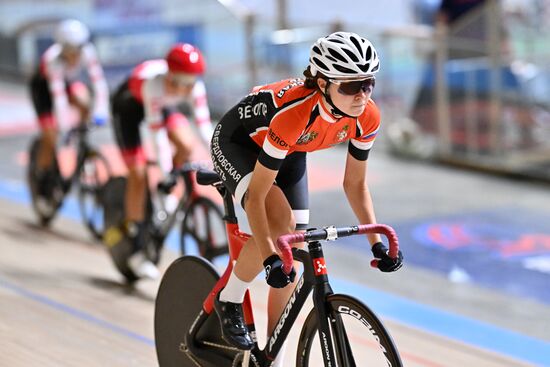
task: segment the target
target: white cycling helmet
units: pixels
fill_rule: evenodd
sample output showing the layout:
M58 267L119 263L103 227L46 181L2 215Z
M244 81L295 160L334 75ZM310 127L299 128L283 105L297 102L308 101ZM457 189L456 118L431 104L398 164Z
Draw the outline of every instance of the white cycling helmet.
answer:
M55 33L55 40L56 42L65 46L78 47L82 46L88 42L90 35L88 28L81 22L73 19L63 20L58 26Z
M379 60L377 52L371 42L364 38L352 32L336 32L324 37L320 38L311 46L309 63L311 72L314 77L319 72L330 78L360 78L372 76L379 70Z

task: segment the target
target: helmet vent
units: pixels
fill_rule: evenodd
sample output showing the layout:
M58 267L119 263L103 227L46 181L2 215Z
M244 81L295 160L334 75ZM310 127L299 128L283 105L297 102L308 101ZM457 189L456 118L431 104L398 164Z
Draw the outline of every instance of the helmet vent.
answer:
M330 48L328 50L331 55L335 58L343 62L346 62L346 59L340 54L336 51ZM346 49L345 51L347 51Z
M353 74L357 73L355 71L337 64L333 64L333 68L337 70L342 73L349 74Z
M350 41L354 44L357 49L360 50L362 49L361 45L356 38L357 37L350 37Z
M367 72L370 66L370 63L365 63L367 64L359 65L358 66L363 72Z
M359 60L357 56L351 51L347 49L343 49L343 50L350 58L351 59L355 62L358 62Z
M367 47L365 58L366 59L371 59L372 55L372 49L371 47Z
M323 69L328 71L329 70L330 70L324 63L317 58L315 57L313 57L313 59L315 63L315 65Z

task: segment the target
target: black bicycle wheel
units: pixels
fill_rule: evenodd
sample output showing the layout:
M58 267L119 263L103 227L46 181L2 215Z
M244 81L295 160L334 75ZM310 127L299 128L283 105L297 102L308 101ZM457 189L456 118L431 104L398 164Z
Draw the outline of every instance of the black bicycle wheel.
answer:
M329 318L334 351L337 361L333 361L332 365L343 367L370 366L403 366L396 346L387 330L375 314L361 302L349 296L336 294L328 297L327 302L330 311ZM315 367L324 365L322 357L324 350L319 339L317 315L313 309L304 323L298 343L296 363L297 367Z
M196 243L200 255L205 258L211 261L215 257L228 253L228 245L222 211L213 201L206 197L199 197L194 199L186 210L181 226L180 245L182 255L187 254L192 243Z
M211 264L202 258L191 256L184 256L174 261L165 272L158 290L155 306L155 317L154 322L156 351L160 367L197 367L184 351L187 333L201 311L203 302L219 278L218 274ZM210 336L220 338L221 332L218 320L214 313L201 327L200 337L209 340ZM211 365L203 361L199 366L210 367Z
M48 226L57 213L58 209L62 203L64 195L61 177L58 164L57 157L54 157L53 166L48 176L47 190L38 187L45 182L40 183L37 175L38 171L37 164L37 158L40 146L40 137L36 137L31 143L29 151L29 163L27 167L27 181L31 197L32 206L39 219L42 226ZM40 190L47 191L46 195L39 195Z
M105 184L109 179L111 171L110 167L106 158L96 151L90 151L79 169L79 181L78 194L79 206L82 220L94 238L100 240L102 238L105 227L104 222L102 194L102 190Z

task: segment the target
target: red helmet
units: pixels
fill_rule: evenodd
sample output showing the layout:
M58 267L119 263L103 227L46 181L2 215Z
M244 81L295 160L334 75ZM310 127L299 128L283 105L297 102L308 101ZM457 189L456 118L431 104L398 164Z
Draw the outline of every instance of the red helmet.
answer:
M199 49L192 45L187 43L180 43L173 46L166 56L166 60L170 71L177 73L199 74L203 74L205 70L205 64L203 56Z

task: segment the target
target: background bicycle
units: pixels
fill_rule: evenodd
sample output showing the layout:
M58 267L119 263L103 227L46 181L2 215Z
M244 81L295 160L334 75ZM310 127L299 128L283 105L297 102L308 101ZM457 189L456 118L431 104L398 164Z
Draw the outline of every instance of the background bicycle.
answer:
M158 361L161 367L224 366L269 366L277 354L313 290L313 308L303 324L296 355L296 366L305 367L322 366L403 366L395 344L387 330L372 310L355 298L347 295L335 294L329 284L328 273L320 240L335 240L340 237L369 233L382 233L389 239L391 257L397 257L398 249L397 236L391 227L378 224L336 228L332 227L282 236L277 243L282 253L286 269L290 269L294 258L304 264L304 271L280 318L274 331L268 338L264 349L260 349L257 340L250 295L247 291L243 307L245 321L255 342L253 351L243 352L229 345L222 339L218 318L213 309L214 298L225 285L232 269L233 261L249 236L239 230L231 195L220 182L216 174L199 172L197 179L201 184L214 184L224 199L225 217L230 249L230 260L222 277L207 260L194 256L184 256L173 262L165 273L158 291L155 307L155 337ZM289 243L308 242L308 250L291 249ZM376 260L372 260L371 266L376 266Z
M58 158L55 156L51 169L45 175L44 182L39 182L37 166L37 155L39 151L40 137L34 138L29 149L29 163L27 167L27 180L30 191L33 208L43 226L47 226L55 216L63 201L73 185L77 185L77 196L81 215L83 222L95 239L100 239L104 231L101 194L103 186L108 180L111 175L111 169L107 160L99 151L90 144L88 136L93 127L90 123L80 123L68 131L62 139L61 148L74 148L76 154L75 167L67 177L61 173Z
M196 246L198 253L209 260L228 252L227 240L225 235L222 211L214 201L197 190L195 179L195 171L210 164L210 162L191 162L178 169L174 170L161 181L155 180L159 173L154 171L157 166L157 161L148 161L148 189L147 193L145 254L156 265L160 260L161 252L167 237L176 224L180 223L179 236L179 248L182 254L189 253ZM126 182L126 177L112 177L106 185L103 196L104 204L104 220L107 228L115 227L124 221L124 197ZM112 234L108 230L105 240L108 246L109 252L119 272L125 277L128 282L134 282L139 279L128 266L127 260L134 251L131 241L127 239L120 241L115 238L107 238ZM117 246L109 246L110 243L117 243ZM176 194L180 198L174 201Z

